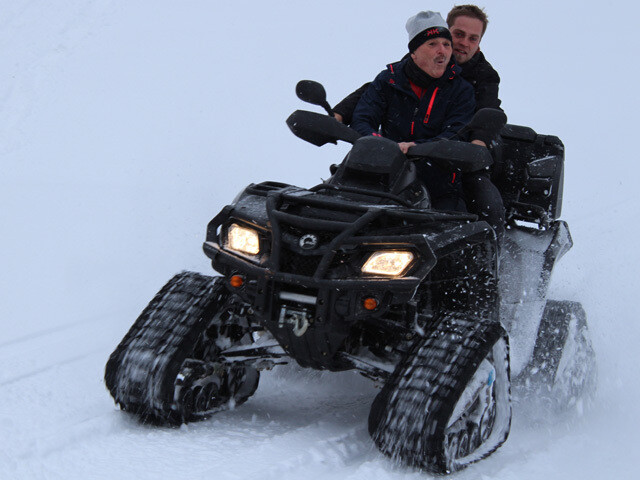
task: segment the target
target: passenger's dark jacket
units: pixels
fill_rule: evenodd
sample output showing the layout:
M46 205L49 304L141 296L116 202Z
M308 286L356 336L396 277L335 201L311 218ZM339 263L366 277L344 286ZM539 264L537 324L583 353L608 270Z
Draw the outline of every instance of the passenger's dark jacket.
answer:
M498 97L498 93L500 78L498 74L491 65L485 58L482 52L478 51L469 61L460 66L462 68L461 77L468 81L472 85L474 89L476 104L476 110L487 107L492 108L500 108L501 102ZM352 122L353 113L360 98L366 90L370 83L367 83L349 95L333 108L334 112L340 114L343 118L343 122L348 125Z
M363 94L355 109L351 126L361 134L366 135L377 133L380 125L383 136L397 142L414 142L419 143L435 139L452 138L465 125L470 121L475 111L474 91L471 85L460 77L460 68L453 63L449 65L443 76L430 82L420 99L413 90L407 72L411 58L407 58L397 63L388 65L387 69L380 73Z
M478 51L470 60L461 66L462 70L461 76L473 86L475 94L476 105L476 109L487 108L495 108L499 109L501 102L498 97L498 93L500 78L498 74L491 65L485 58L482 52Z

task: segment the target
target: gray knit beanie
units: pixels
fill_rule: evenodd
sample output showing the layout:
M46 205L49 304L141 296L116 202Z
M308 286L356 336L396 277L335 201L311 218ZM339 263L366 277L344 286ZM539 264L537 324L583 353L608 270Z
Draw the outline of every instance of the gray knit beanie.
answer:
M409 38L409 42L408 46L411 53L425 42L433 38L441 37L446 38L451 41L452 39L451 34L444 19L442 17L439 12L427 11L422 11L408 19L406 26Z

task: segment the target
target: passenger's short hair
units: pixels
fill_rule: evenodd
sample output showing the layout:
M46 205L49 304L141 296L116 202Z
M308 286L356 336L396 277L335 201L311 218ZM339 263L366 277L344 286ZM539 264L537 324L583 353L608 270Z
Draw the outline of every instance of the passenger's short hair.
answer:
M464 5L454 6L447 16L446 22L450 28L458 16L466 16L480 20L483 24L483 29L482 34L485 34L488 23L488 17L482 8L475 5L467 4L469 5Z

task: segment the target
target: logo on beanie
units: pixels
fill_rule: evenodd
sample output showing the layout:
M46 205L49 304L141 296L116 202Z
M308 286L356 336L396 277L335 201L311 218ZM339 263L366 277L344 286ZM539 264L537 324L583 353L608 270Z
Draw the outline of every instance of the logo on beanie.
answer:
M428 37L433 35L437 35L440 33L440 29L438 28L435 28L427 30L426 34Z

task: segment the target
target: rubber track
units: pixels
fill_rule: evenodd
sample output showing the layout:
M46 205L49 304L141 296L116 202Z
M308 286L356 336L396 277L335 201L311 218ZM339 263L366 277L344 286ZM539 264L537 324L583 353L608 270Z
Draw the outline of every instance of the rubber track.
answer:
M135 412L151 419L163 421L171 421L175 379L184 360L192 353L193 347L211 315L227 299L226 290L220 279L191 272L182 272L171 279L158 293L144 310L108 360L105 371L105 381L110 393L123 410Z
M374 441L383 453L404 464L425 469L434 473L448 473L444 451L445 428L456 402L479 364L500 337L507 339L506 333L500 324L494 320L476 318L455 313L449 313L433 326L431 332L416 342L405 358L398 366L374 403L369 421L369 429ZM506 434L503 440L485 455L491 454L506 438ZM506 359L508 372L508 353Z
M515 380L517 387L522 388L527 395L545 403L548 407L560 410L573 406L581 398L589 399L594 394L597 381L597 372L595 356L588 329L586 314L581 304L577 302L548 300L544 312L540 325L533 354L529 363ZM561 365L563 357L572 345L574 349L573 357L568 365ZM576 324L571 328L572 320Z

